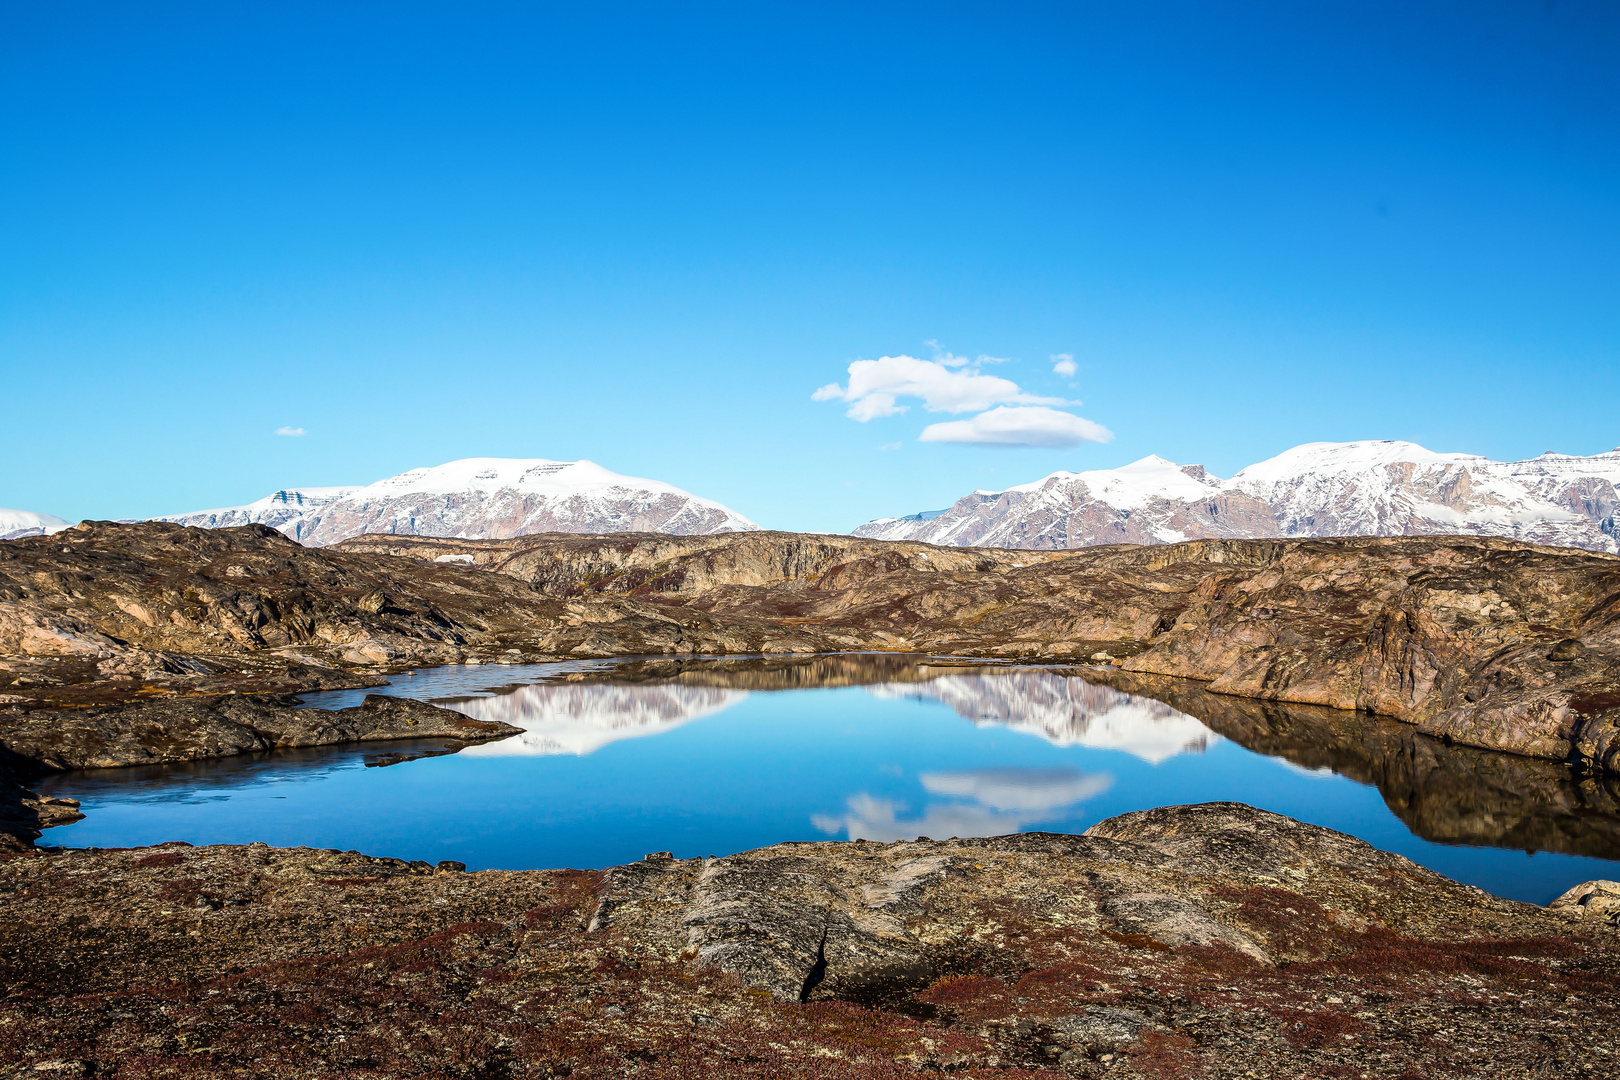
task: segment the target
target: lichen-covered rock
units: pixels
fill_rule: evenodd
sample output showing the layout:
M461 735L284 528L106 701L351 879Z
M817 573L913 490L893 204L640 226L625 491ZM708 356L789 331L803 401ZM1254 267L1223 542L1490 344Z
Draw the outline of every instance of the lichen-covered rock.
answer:
M1620 882L1609 880L1593 880L1574 886L1549 904L1550 910L1565 910L1585 916L1607 919L1612 922L1620 921Z
M898 1080L937 1070L978 1078L1322 1076L1352 1072L1373 1077L1605 1076L1620 1008L1609 991L1620 974L1620 929L1603 920L1499 900L1323 830L1235 804L1170 808L1099 825L1095 836L1027 834L980 840L785 844L715 860L654 857L607 871L464 872L350 852L173 844L131 851L27 852L0 858L0 1062L20 1075L52 1075L70 1061L86 1076L162 1073L202 1079L254 1076L676 1078L719 1075L744 1080L790 1076ZM1172 899L1279 961L1269 966L1216 938L1171 943L1121 925L1120 897Z
M1157 893L1128 893L1109 897L1101 902L1100 911L1124 934L1140 934L1163 946L1196 945L1202 946L1225 945L1262 964L1272 963L1264 949L1240 931L1215 919L1199 905L1186 900Z

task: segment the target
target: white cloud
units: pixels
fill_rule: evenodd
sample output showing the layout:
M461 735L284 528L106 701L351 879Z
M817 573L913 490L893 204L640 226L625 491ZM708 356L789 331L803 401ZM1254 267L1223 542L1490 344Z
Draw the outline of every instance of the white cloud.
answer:
M294 437L299 437L307 434L306 430L302 427L282 426L275 431L275 435L279 436Z
M970 419L932 424L925 428L918 441L1013 447L1067 448L1082 442L1109 442L1114 435L1105 427L1075 415L1044 407L997 407Z
M1075 375L1077 369L1072 355L1065 353L1053 354L1050 358L1053 362L1053 373L1063 377L1071 377Z
M979 373L963 359L945 353L939 360L923 360L908 356L883 357L877 360L858 360L848 365L849 382L847 388L836 383L823 386L812 394L813 401L843 400L851 403L845 415L860 422L904 413L910 406L898 404L899 397L920 398L928 411L955 413L978 411L1002 404L1046 405L1067 403L1062 399L1027 394L1011 380Z
M876 448L882 451L892 451L900 449L902 445L901 441L890 442L890 443L881 444Z

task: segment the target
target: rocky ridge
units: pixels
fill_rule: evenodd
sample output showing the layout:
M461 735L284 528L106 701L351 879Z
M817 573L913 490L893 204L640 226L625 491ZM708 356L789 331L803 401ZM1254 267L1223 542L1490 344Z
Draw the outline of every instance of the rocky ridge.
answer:
M1307 443L1222 480L1197 465L1181 466L1154 455L1118 469L1054 473L1041 480L1000 491L976 491L942 512L874 520L854 530L856 536L985 547L1061 549L1111 543L1173 543L1191 539L1344 536L1485 535L1619 553L1620 450L1586 457L1551 453L1530 460L1504 463L1468 454L1438 454L1407 442Z
M1496 899L1343 835L1231 803L1129 813L1076 836L1029 834L980 840L784 844L718 859L674 859L664 852L608 871L459 872L460 867L266 845L24 853L0 861L0 1076L117 1076L157 1070L198 1078L262 1075L597 1077L791 1076L885 1080L934 1071L998 1078L1368 1075L1382 1078L1610 1074L1620 942L1613 883L1587 882L1546 909Z
M688 538L635 534L461 542L394 537L310 550L260 525L231 531L86 523L58 536L5 542L0 548L0 693L21 707L109 702L157 692L281 692L344 684L427 663L630 655L801 654L864 650L1074 662L1101 656L1131 672L1197 679L1217 693L1376 712L1457 743L1620 771L1620 558L1483 537L1224 541L1031 553L774 533ZM475 565L442 561L446 553L471 555Z

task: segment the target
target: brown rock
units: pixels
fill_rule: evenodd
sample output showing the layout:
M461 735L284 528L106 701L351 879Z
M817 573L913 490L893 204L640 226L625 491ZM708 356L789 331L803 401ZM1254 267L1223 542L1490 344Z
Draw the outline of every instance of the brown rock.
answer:
M542 536L452 543L475 554L478 566L436 563L448 541L404 537L362 538L322 550L304 549L263 527L208 531L163 525L95 526L73 532L66 556L57 537L0 541L0 601L18 605L14 620L55 618L71 635L97 634L151 658L114 675L78 656L26 652L4 662L13 679L0 693L57 703L138 692L141 682L194 689L296 689L360 670L469 659L618 655L779 654L877 650L1073 661L1105 652L1129 671L1200 680L1217 693L1374 712L1405 721L1442 740L1620 772L1620 557L1492 539L1446 537L1199 541L1155 547L1101 547L1069 552L994 551L791 534ZM1566 639L1582 644L1574 660L1547 658ZM206 665L210 672L160 671L158 663ZM251 578L228 576L231 565L251 568Z

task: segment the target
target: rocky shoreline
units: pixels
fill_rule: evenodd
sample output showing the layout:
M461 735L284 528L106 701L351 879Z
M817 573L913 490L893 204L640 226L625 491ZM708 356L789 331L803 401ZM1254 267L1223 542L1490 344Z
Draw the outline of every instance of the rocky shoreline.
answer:
M1613 986L1620 973L1620 885L1591 885L1546 908L1500 900L1343 835L1229 802L1125 814L1078 835L1026 834L982 840L784 844L718 859L674 859L664 854L605 871L473 872L328 850L170 845L126 851L29 851L0 858L0 1077L268 1076L441 1077L906 1077L935 1070L976 1077L1611 1076L1615 1067Z
M472 719L460 713L405 698L368 694L360 706L338 710L295 707L296 698L229 695L193 698L173 698L73 709L0 710L0 850L20 850L35 841L43 829L81 819L74 800L43 799L23 785L29 780L51 772L187 762L291 748L323 747L359 743L431 740L430 747L415 747L410 756L453 752L468 745L518 734L520 729L504 723Z
M701 537L544 535L489 542L367 536L325 549L304 548L263 526L208 530L161 524L85 523L58 535L0 542L0 703L13 711L130 702L152 694L276 693L373 683L390 672L425 664L645 655L808 654L871 650L1067 662L1100 658L1128 672L1198 680L1218 694L1370 712L1400 720L1444 741L1620 772L1620 557L1488 538L1445 537L1200 541L1153 547L1118 546L1051 552L942 548L917 543L764 532Z

